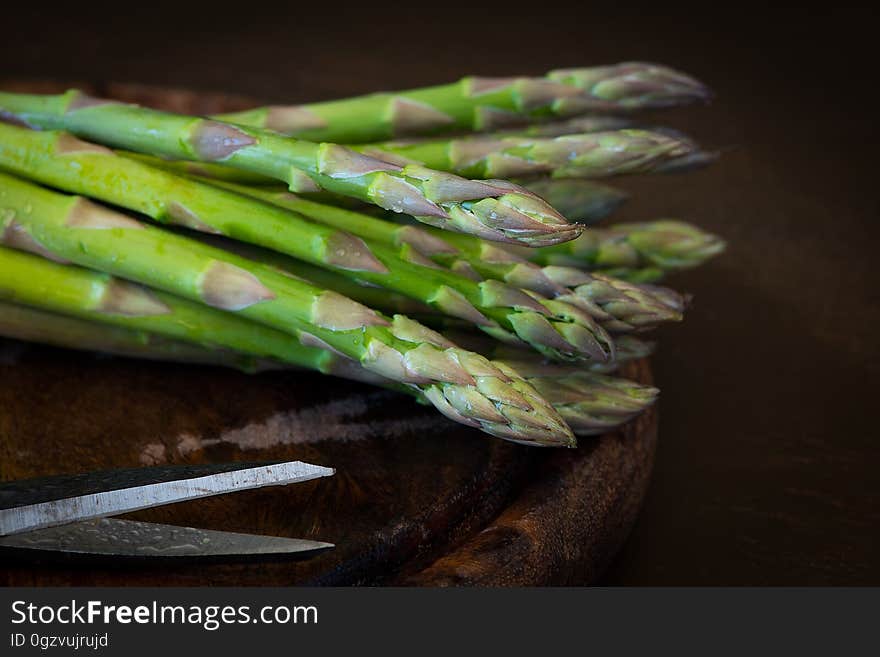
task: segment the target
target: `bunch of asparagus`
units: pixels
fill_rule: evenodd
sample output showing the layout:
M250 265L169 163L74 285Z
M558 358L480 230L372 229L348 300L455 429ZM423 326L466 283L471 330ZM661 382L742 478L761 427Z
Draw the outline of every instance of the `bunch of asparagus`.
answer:
M652 284L671 271L696 266L723 249L723 241L688 224L669 220L584 229L613 211L626 195L593 179L628 174L680 171L714 159L678 132L640 126L633 118L635 110L684 104L708 97L702 84L665 66L635 63L557 71L540 78L466 78L450 85L291 107L271 106L218 117L185 116L86 96L75 90L58 96L0 94L0 336L139 357L216 364L252 371L268 368L304 368L395 389L433 405L447 417L499 437L529 445L575 446L575 436L601 433L631 419L654 401L658 390L613 375L620 363L649 354L653 346L638 336L661 323L680 321L687 299L673 290Z

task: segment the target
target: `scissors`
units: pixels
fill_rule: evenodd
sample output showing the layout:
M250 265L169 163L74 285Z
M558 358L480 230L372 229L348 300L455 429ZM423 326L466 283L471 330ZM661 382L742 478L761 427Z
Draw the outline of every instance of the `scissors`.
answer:
M210 530L111 518L119 514L233 492L272 486L282 486L334 475L333 469L297 461L279 462L178 465L113 470L0 483L0 552L31 557L56 555L148 559L186 558L228 560L259 558L307 559L332 548L332 544L308 540Z

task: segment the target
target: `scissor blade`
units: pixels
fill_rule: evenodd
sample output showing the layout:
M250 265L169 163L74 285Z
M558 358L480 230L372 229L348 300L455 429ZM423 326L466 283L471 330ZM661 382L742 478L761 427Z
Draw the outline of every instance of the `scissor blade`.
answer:
M103 518L48 528L0 538L0 549L66 553L81 555L146 559L183 558L245 559L260 558L307 559L332 548L333 544L300 539L229 532L107 518Z
M0 509L37 504L58 499L164 482L261 467L281 463L280 461L262 461L260 462L239 462L204 464L180 464L146 467L122 468L66 475L60 475L31 479L0 482Z
M296 461L291 462L262 464L228 464L224 466L214 466L175 468L148 468L124 471L95 473L95 478L101 485L91 483L88 477L78 476L67 478L67 483L74 482L67 490L81 490L88 486L91 492L70 494L65 492L65 482L56 479L42 480L50 493L39 494L33 484L36 480L29 482L15 482L2 487L0 514L0 536L5 536L184 501L267 486L286 485L334 474L332 469ZM44 501L15 504L16 499L27 498L33 499L43 497ZM150 473L142 470L152 471L159 479L149 477Z

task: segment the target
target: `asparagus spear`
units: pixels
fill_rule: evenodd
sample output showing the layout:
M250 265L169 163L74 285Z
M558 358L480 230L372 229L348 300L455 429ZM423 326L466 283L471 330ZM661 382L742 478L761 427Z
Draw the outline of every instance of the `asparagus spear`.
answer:
M688 148L678 157L669 158L663 162L659 162L654 169L654 173L682 173L706 166L716 161L720 155L718 151L703 151L694 140L680 130L663 126L650 129L685 144Z
M547 398L566 420L577 435L584 436L601 434L632 419L655 401L659 392L656 388L645 386L617 377L602 376L604 373L612 372L624 362L646 357L653 351L653 345L629 335L621 336L618 342L618 357L613 364L592 365L588 370L580 366L543 362L528 351L488 340L478 333L453 330L443 331L446 335L457 342L485 355L503 366L508 366L521 373Z
M542 362L529 351L516 346L502 343L488 339L485 335L473 331L466 327L454 324L454 320L441 320L437 327L444 336L466 349L479 353L494 361L513 362L522 362L527 361ZM654 352L656 344L631 334L619 336L616 340L616 357L613 362L583 366L579 365L571 365L581 371L600 373L613 373L624 363L648 357ZM530 376L538 376L538 371L530 369ZM544 361L545 366L552 364Z
M571 220L587 225L593 224L607 217L628 198L628 194L616 188L587 179L560 179L540 178L532 180L519 180L519 184L546 200Z
M520 186L545 200L565 217L580 224L589 225L607 217L628 198L628 194L619 189L589 179L579 178L525 178L517 181ZM271 186L275 181L270 178L251 174L218 163L198 163L181 160L164 160L140 153L124 152L125 156L181 174L245 185ZM654 173L680 173L709 164L717 159L717 153L695 150L690 153L656 163ZM353 198L318 192L304 194L311 199L357 209L361 204Z
M659 393L657 388L641 385L622 378L580 370L567 366L548 365L529 360L525 361L498 361L503 365L527 372L533 386L547 398L554 400L553 404L578 436L600 435L630 420L654 403Z
M588 179L564 179L536 178L518 180L518 184L532 193L544 199L564 215L579 223L589 225L607 217L628 198L628 194L619 189ZM180 160L168 160L130 151L121 151L119 155L179 174L208 180L252 186L278 187L273 179L248 174L221 164L211 163L197 163ZM363 210L371 207L350 198L321 192L301 194L306 199L355 210ZM396 213L386 213L392 219L399 217Z
M697 149L689 153L685 153L680 156L669 159L661 163L654 169L654 173L673 174L684 173L707 166L718 160L719 156L719 152L701 150Z
M183 175L194 176L245 185L279 185L275 179L228 166L220 162L197 162L186 160L174 160L131 151L119 151L120 155ZM354 205L362 205L359 201L345 197L333 196L339 198L340 202L347 201ZM315 192L314 195L331 195L321 192Z
M168 339L163 336L132 328L94 323L87 320L0 301L0 336L41 343L67 348L101 352L128 357L223 366L250 372L279 368L308 366L297 362L285 363L255 359L247 355ZM571 417L571 426L577 435L596 434L597 422L605 423L612 418L621 423L632 417L627 411L640 401L642 410L653 401L655 389L622 379L585 374L574 368L553 368L525 360L522 365L533 371L537 384L545 388L553 398L547 398L561 415ZM302 352L303 364L312 358L331 374L363 381L364 370L351 366L351 362L332 352L295 345L295 350ZM404 387L371 374L368 382L411 394L424 403L424 397L415 389ZM220 321L239 321L219 313L215 313ZM511 368L512 364L505 361L504 367ZM176 305L187 304L178 300Z
M407 161L407 157L424 164L434 161L440 169L440 163L454 162L463 169L475 168L477 178L481 168L494 167L500 172L509 167L527 169L548 167L564 176L597 176L589 168L581 166L573 167L569 165L565 146L589 147L591 134L598 139L606 132L661 134L678 143L679 154L666 154L651 161L643 161L641 167L622 173L682 173L706 166L717 160L720 153L702 150L694 140L675 129L640 125L629 119L607 116L588 116L562 121L528 126L518 129L450 139L446 142L424 139L389 143L387 150L384 144L366 145L359 148L362 152L400 163ZM579 220L576 216L565 212L565 201L557 205L551 198L538 194L569 219ZM224 171L218 171L218 178L248 184L252 181L237 180ZM620 173L612 168L608 173L599 172L599 177ZM589 167L602 163L590 160ZM425 160L419 160L419 154L425 152ZM476 161L477 156L487 161ZM607 143L607 147L613 147L613 143Z
M0 291L0 335L72 348L87 349L135 357L229 366L249 372L268 368L297 367L407 392L424 401L428 399L419 389L398 383L368 370L337 352L301 344L287 334L245 319L102 273L71 265L51 261L0 245L0 271L4 276L4 286Z
M86 320L103 322L133 330L138 341L144 331L204 345L206 338L213 345L249 349L283 363L405 391L429 401L450 418L514 442L544 446L575 445L570 431L542 397L509 367L497 368L474 354L450 347L446 352L457 351L459 356L483 361L476 384L466 385L435 384L427 385L405 385L368 370L335 352L299 344L284 334L245 320L102 274L70 265L64 265L0 246L0 270L4 277L2 298ZM209 350L203 362L239 366L243 362ZM164 342L161 356L169 355ZM407 325L414 323L402 318Z
M129 357L190 363L222 365L248 372L255 371L268 362L245 354L176 340L135 328L99 324L81 318L85 310L79 309L80 317L68 316L2 301L0 301L0 336L64 348L107 353ZM212 318L200 309L195 319L203 324ZM285 334L283 344L292 343ZM126 285L116 280L115 285ZM266 344L260 344L261 349L266 349ZM181 324L190 327L196 326L192 324ZM240 321L232 317L233 322Z
M589 225L606 217L628 198L628 194L616 188L587 179L560 179L539 178L519 180L519 185L545 200L562 214L576 222ZM128 158L183 175L194 176L205 179L251 186L270 186L276 183L273 179L254 175L217 163L198 163L182 160L169 160L129 151L119 153ZM353 199L322 192L302 194L309 199L352 209L370 208ZM396 218L396 212L388 214Z
M677 139L658 132L632 129L619 130L545 138L515 136L501 137L469 137L428 141L375 143L356 148L364 154L403 166L416 164L473 178L488 179L504 179L525 176L547 175L553 178L598 178L619 175L651 172L671 161L679 161L694 151L692 142Z
M74 89L64 94L52 96L29 95L0 92L0 111L26 124L45 129L62 129L107 145L182 160L226 163L230 166L285 182L294 191L313 191L322 189L370 203L391 211L410 214L422 222L452 230L476 233L485 238L528 245L553 243L574 238L582 229L569 223L541 199L523 190L513 191L484 182L469 180L418 165L400 166L365 156L337 144L306 142L263 130L91 98Z
M661 323L679 321L689 301L673 290L656 286L635 285L596 274L587 284L581 285L568 295L557 297L565 302L588 309L591 315L597 317L603 327L614 334L615 356L612 361L594 361L585 365L594 371L605 371L604 367L615 367L620 358L619 345L633 331L644 331ZM384 290L361 284L354 280L271 252L263 251L259 254L247 254L254 259L275 264L280 268L319 286L334 290L354 300L387 313L408 315L429 326L442 326L449 318L428 306L399 295L389 294ZM497 345L508 346L522 351L522 346L496 341L489 341Z
M301 344L336 351L370 372L400 383L417 387L444 415L497 436L526 442L564 444L570 440L570 432L552 408L523 381L500 371L485 358L458 348L437 333L401 315L391 319L334 292L319 288L269 267L149 226L77 197L70 197L38 188L4 175L0 200L3 244L52 258L98 269L254 320L298 338ZM25 275L20 255L3 274L3 289L9 291L12 279L23 285L40 285L36 296L25 302L37 306L40 293L66 276L64 267L49 273L49 262L41 264L46 274L35 272ZM108 294L115 316L133 309L135 314L163 315L164 301L154 302L140 294L123 294L118 302L113 294L120 286L111 284Z
M554 71L540 78L517 77L497 78L467 77L450 84L392 93L381 93L339 100L295 106L268 106L222 116L232 122L266 128L310 140L361 143L405 136L471 131L482 132L554 117L568 117L589 112L616 112L683 104L708 98L708 92L702 84L690 77L666 67L647 63L623 63L618 65Z
M399 225L374 217L300 198L287 192L216 182L214 184L299 213L308 218L354 234L367 240L371 244L380 243L405 249L411 247L440 263L477 280L501 280L534 294L541 303L563 316L571 312L564 304L577 307L599 322L607 331L622 332L649 328L659 323L680 320L683 304L674 291L663 288L651 290L605 276L594 276L579 269L558 266L543 268L471 236ZM373 299L364 297L364 288L346 288L345 293L358 300L372 305ZM338 290L340 283L323 277L320 283ZM389 299L375 301L377 307L386 308L397 300ZM314 278L291 263L286 267L308 278ZM405 309L395 306L399 312L413 312L412 308ZM549 304L545 297L551 297L556 305Z
M235 353L235 366L249 369L262 359L333 373L341 363L346 370L358 369L333 352L305 347L286 333L156 290L147 288L104 273L56 262L6 246L0 246L0 270L3 276L1 292L4 335L45 341L66 346L72 341L102 350L123 347L132 352L147 353L156 348L162 355L179 354L189 358L201 346L206 362L215 357L228 360ZM63 323L40 321L38 332L34 328L36 309L65 316ZM102 333L95 323L111 325ZM19 308L21 304L32 307L29 311ZM126 331L136 337L127 339Z
M232 252L254 261L269 265L291 275L323 288L332 290L371 308L390 314L398 314L423 317L446 316L429 305L399 294L357 280L289 257L283 254L219 237L205 235L196 238L203 242L224 250Z
M617 344L626 337L621 333L649 327L662 321L678 321L686 305L685 300L673 290L656 286L636 286L602 276L589 277L576 269L582 277L590 280L559 299L571 298L571 304L587 308L610 330L615 332L615 362L622 358L630 359L635 356L617 353ZM290 258L278 253L245 245L225 239L206 236L202 241L239 254L252 260L268 264L322 287L336 291L354 300L386 313L410 315L429 325L443 325L445 316L437 313L429 306L400 295L390 294L385 290L362 284L350 278ZM593 370L610 363L592 363ZM484 347L479 352L503 353ZM494 340L487 340L488 345L504 345ZM516 351L522 359L522 349L510 344ZM639 357L647 355L644 351ZM562 270L567 268L552 268Z
M606 271L610 276L636 272L661 274L665 272L693 268L725 250L725 244L722 239L695 226L681 221L666 219L649 222L614 225L605 229L594 228L580 238L567 244L539 249L515 249L517 253L533 262L545 265L576 266Z
M582 134L624 129L636 127L636 123L632 119L619 116L588 115L575 117L570 119L536 124L490 134L500 137L516 136L549 138L575 134Z
M667 287L641 285L595 272L590 273L571 267L550 266L542 268L542 272L555 282L568 287L571 292L556 299L579 305L599 320L602 326L610 332L617 334L650 329L662 323L681 322L688 300L677 292Z
M0 124L0 167L62 189L80 193L146 214L157 220L224 235L269 248L422 300L442 311L472 321L499 339L522 340L552 357L565 358L609 359L614 349L606 333L582 311L557 303L541 302L496 280L477 283L447 270L426 265L414 254L401 253L378 244L371 245L338 230L308 221L300 216L273 205L261 203L232 192L175 175L126 158L61 133L32 131Z

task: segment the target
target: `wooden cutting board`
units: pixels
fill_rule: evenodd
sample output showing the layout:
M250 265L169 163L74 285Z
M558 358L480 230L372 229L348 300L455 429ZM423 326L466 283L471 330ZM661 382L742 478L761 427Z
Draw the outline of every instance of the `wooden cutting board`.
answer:
M494 585L586 584L596 580L624 541L636 517L648 483L656 441L657 413L654 408L621 430L598 438L584 438L577 450L548 450L512 445L458 425L400 395L310 373L276 372L251 375L211 367L148 362L99 356L0 340L0 479L5 480L119 467L181 463L297 459L337 468L334 477L283 488L264 489L130 514L131 519L331 541L338 547L307 562L235 563L6 562L0 568L0 585L291 585L295 584ZM165 90L134 85L0 82L0 88L50 93L73 85L99 95L185 112L203 114L239 109L254 103L246 98ZM645 383L652 382L647 361L629 364L622 374Z

